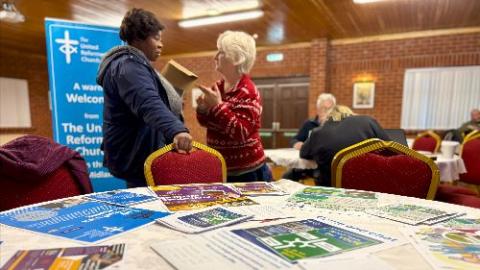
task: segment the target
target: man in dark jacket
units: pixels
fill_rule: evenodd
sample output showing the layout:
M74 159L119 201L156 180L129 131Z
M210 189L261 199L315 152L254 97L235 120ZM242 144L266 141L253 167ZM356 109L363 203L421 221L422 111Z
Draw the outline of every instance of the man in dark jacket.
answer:
M312 159L316 161L320 170L320 181L316 183L317 185L330 186L331 172L331 163L336 153L341 150L347 147L367 139L374 138L378 138L384 140L390 140L388 136L380 125L371 117L364 115L353 115L349 108L344 106L336 106L329 119L321 128L314 129L310 136L303 145L300 152L300 157L307 159ZM347 108L347 110L337 108Z
M192 139L182 121L181 110L182 100L171 85L155 71L150 62L154 62L160 55L162 47L161 35L164 28L151 12L134 8L125 15L120 30L120 38L129 45L116 47L106 53L97 73L97 83L104 88L103 138L104 164L115 177L126 179L128 187L142 186L146 184L143 169L144 162L148 155L165 145L173 142L176 149L182 152L190 152Z

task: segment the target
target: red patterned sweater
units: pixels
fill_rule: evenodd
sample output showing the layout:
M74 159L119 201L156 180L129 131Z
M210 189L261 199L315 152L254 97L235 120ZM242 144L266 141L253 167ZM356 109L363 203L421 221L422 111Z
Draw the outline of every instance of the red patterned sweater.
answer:
M207 144L218 151L222 154L227 164L227 169L229 174L236 174L240 172L252 170L260 165L265 161L265 157L262 144L260 138L259 131L261 120L262 105L259 93L249 76L244 74L232 91L225 93L223 80L217 83L222 96L222 102L211 108L204 114L197 113L197 118L200 124L207 128Z

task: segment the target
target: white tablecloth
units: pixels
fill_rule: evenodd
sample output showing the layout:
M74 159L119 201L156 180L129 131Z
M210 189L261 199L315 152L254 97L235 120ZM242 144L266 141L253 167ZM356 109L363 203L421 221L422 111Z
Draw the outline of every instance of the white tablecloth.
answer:
M170 265L150 248L152 244L164 241L184 238L185 234L172 230L157 224L152 224L137 230L125 233L106 241L99 243L99 245L126 243L126 252L122 269L173 269ZM4 241L0 246L0 265L4 264L18 249L36 249L81 246L81 244L71 241L0 225L0 241ZM402 240L407 238L399 231L404 225L393 221L361 213L355 214L351 212L338 212L322 209L316 209L308 214L320 215L350 224L392 236ZM432 268L415 249L410 243L381 251L372 255L383 260L395 269L423 270ZM379 194L379 199L382 204L400 202L417 204L452 211L463 211L473 218L480 218L480 210L476 209L432 201L386 194ZM288 196L269 196L252 198L261 204L278 206L285 202ZM281 180L276 182L284 191L295 192L305 186L292 181ZM161 210L165 208L159 200L142 204L135 207ZM304 208L295 211L299 217L307 214ZM137 192L149 194L146 188L137 188ZM234 227L245 226L240 224ZM357 269L352 265L352 269Z
M438 155L436 160L434 161L435 163L438 167L440 171L440 181L445 182L452 182L459 179L459 175L467 172L463 159L456 155L452 158L446 158L440 155Z
M266 157L270 159L276 165L285 167L288 169L296 168L297 169L314 169L318 167L315 161L300 158L299 154L299 150L292 148L283 148L281 149L268 149L264 150Z

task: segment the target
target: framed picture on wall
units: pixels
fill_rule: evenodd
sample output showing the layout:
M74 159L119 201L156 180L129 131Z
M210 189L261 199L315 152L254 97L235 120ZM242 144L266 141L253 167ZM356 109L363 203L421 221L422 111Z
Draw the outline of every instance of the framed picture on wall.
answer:
M371 81L369 82L355 82L353 88L353 108L374 108L375 83Z

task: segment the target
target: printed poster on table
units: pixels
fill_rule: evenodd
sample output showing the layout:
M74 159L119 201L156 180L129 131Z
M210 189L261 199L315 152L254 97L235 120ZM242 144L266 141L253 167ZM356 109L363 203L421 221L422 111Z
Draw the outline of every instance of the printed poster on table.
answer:
M255 196L276 195L283 195L288 194L278 188L273 184L268 182L247 182L243 183L233 183L233 185L242 195L249 196Z
M442 221L445 218L452 218L460 214L457 212L448 212L441 210L433 208L423 206L408 204L394 204L380 207L381 208L367 210L368 213L374 215L396 221L412 225L415 225L423 223L431 223L428 221L433 219L434 223Z
M4 212L0 214L0 223L6 225L18 228L83 242L92 243L105 240L109 238L128 231L147 225L162 217L170 214L168 213L128 207L124 207L76 198L66 199L37 206L21 208Z
M62 270L75 270L104 269L108 267L111 269L119 269L125 250L125 244L117 244L108 246L95 246L73 247L48 249L26 250L20 250L13 255L11 259L0 269L11 270L35 269Z
M423 226L419 227L405 228L404 233L409 236L416 249L420 252L435 269L480 269L480 229L474 229L450 228L440 227Z
M159 198L170 211L189 210L199 209L216 205L231 206L236 206L253 205L257 203L242 195L237 191L228 186L220 184L197 184L193 185L169 185L150 187L150 188Z
M47 18L45 22L45 30L48 66L53 135L55 141L69 147L78 152L85 158L94 190L98 192L107 190L125 188L125 182L113 177L103 165L103 151L99 150L102 142L103 102L104 104L103 88L96 83L96 74L102 57L110 48L123 44L118 35L120 28Z
M111 204L122 206L126 206L144 203L158 199L157 197L142 194L131 192L120 190L113 190L115 191L110 191L99 193L93 193L95 194L85 196L85 198L90 200L99 201Z

